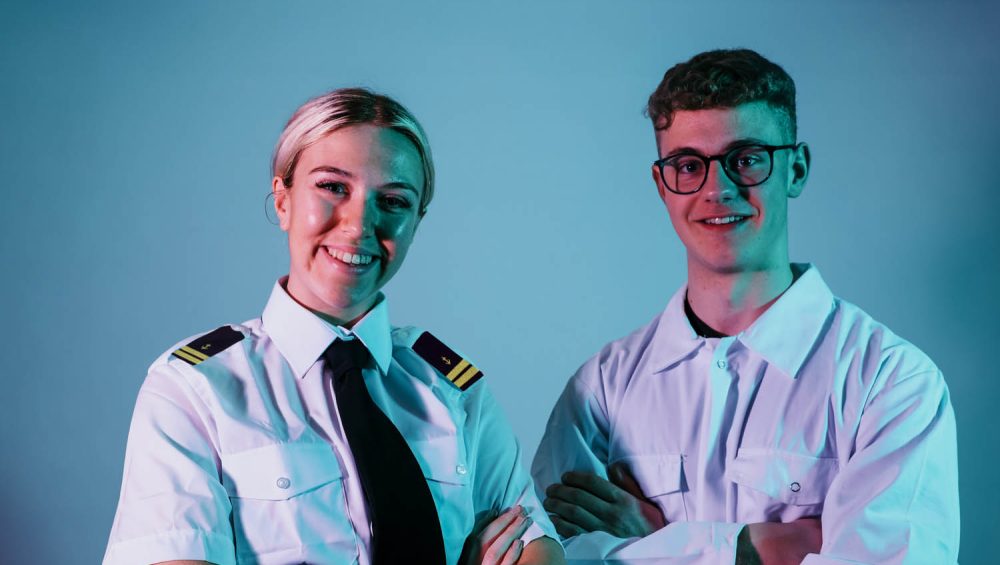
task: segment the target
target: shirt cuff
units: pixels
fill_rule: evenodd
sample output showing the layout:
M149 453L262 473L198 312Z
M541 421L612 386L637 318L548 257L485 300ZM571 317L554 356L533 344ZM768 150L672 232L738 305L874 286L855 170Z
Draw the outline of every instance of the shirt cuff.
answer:
M102 565L135 565L139 563L156 563L172 560L199 560L208 561L217 565L236 565L234 544L230 538L211 532L196 530L184 530L167 532L141 538L111 543L108 548Z

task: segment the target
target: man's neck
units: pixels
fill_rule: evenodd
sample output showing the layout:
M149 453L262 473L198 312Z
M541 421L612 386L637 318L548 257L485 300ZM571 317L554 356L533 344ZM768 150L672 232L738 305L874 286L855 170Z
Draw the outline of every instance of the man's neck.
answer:
M689 263L687 297L693 311L709 327L725 335L736 335L750 326L786 290L791 286L794 277L790 266L786 261L784 266L761 270L727 273L719 273Z

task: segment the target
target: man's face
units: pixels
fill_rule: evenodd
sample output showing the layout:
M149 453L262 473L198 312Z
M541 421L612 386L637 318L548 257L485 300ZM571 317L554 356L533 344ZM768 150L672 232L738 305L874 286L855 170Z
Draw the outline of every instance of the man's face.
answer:
M717 273L739 273L787 267L787 200L801 194L807 176L809 160L808 148L803 144L793 149L775 151L773 155L773 172L764 183L751 187L739 187L723 172L720 161L712 161L702 188L693 194L677 194L665 188L657 166L653 166L653 176L676 231L687 251L689 273L695 268ZM687 152L711 157L743 145L785 145L795 141L788 138L786 117L763 102L752 102L735 107L675 112L669 129L655 131L660 158Z

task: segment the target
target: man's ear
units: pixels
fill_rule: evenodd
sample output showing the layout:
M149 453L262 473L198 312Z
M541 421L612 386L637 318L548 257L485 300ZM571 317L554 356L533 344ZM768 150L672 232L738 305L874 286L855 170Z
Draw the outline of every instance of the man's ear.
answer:
M288 189L281 178L276 176L272 181L272 193L274 197L274 208L279 220L279 226L284 231L288 231L289 227L290 209L291 203L288 193Z
M658 166L654 164L651 169L652 178L657 188L658 193L662 201L666 206L666 201L668 189L664 185L659 170Z
M803 142L797 145L793 152L790 170L791 177L788 190L788 198L795 198L799 196L804 189L810 168L811 156L809 146Z

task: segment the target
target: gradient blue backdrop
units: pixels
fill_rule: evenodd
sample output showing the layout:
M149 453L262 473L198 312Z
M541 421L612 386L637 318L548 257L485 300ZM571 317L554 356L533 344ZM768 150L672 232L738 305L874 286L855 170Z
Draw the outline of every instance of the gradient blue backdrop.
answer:
M439 173L438 191L406 264L388 288L394 321L429 328L483 366L528 455L534 452L550 407L567 378L588 355L654 316L685 277L683 254L650 179L649 164L656 157L651 127L640 111L667 67L709 47L751 46L785 66L799 84L799 136L813 146L814 166L805 194L791 205L792 257L817 263L831 287L928 352L946 373L959 420L964 563L991 562L998 522L996 405L1000 390L992 347L998 309L997 180L1000 68L998 4L964 2L841 2L832 7L793 2L639 2L471 3L273 2L7 2L0 7L0 173L4 188L0 241L2 253L2 434L0 562L98 563L117 502L130 411L147 365L166 348L186 335L257 316L273 283L287 268L285 237L264 216L270 150L285 120L299 103L332 87L363 84L396 96L413 110L429 131Z

